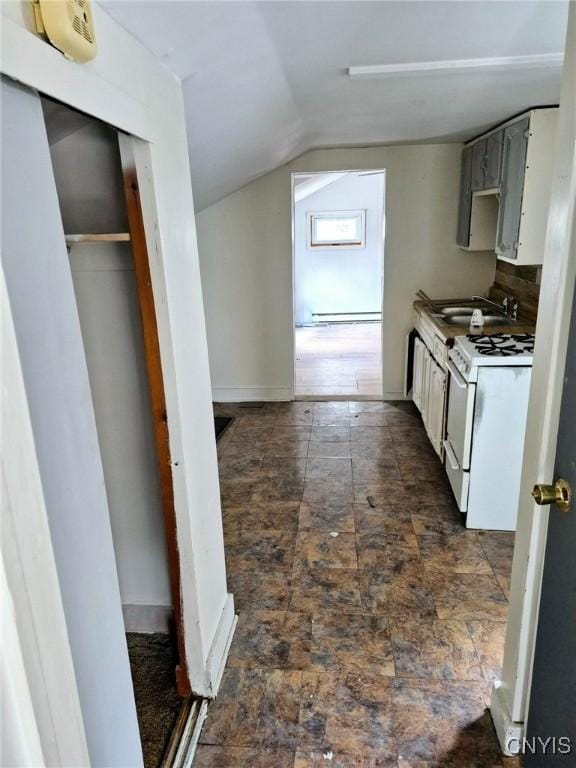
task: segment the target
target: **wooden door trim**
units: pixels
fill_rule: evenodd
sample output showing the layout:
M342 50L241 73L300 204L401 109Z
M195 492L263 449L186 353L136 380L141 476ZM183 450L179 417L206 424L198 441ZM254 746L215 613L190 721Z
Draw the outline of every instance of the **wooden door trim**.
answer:
M177 643L178 663L176 670L176 684L179 696L188 696L191 692L186 655L184 632L180 563L169 438L169 431L157 320L149 261L136 167L132 158L122 151L122 141L120 147L125 196L143 336L148 380L152 409L153 425L165 529L170 583Z

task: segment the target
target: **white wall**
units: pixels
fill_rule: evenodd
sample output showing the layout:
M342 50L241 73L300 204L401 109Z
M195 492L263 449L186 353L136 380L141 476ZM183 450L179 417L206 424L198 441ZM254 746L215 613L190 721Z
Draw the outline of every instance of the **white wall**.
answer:
M165 533L155 449L150 400L132 256L128 244L73 245L70 252L70 262L86 356L107 493L122 604L142 606L140 616L145 617L144 605L150 607L150 618L156 614L151 606L171 606L171 599ZM127 631L146 631L150 625L130 623L126 625Z
M386 399L402 397L405 336L410 329L414 294L420 288L437 297L458 297L486 291L493 281L495 255L463 252L455 244L460 168L461 144L442 144L318 150L307 154L252 183L197 215L198 235L214 399L280 399L293 397L292 280L290 174L296 172L326 171L383 168L386 172L386 249L384 279L383 385Z
M149 390L131 246L127 243L73 244L69 257L83 338L102 459L121 595L123 606L140 606L124 610L127 631L147 631L158 612L153 606L171 606L166 541L157 466ZM67 233L124 232L128 229L117 134L108 126L93 122L50 146L64 228Z
M336 313L381 312L382 298L384 173L371 175L348 174L294 204L294 268L295 324L310 323L314 313ZM365 247L360 249L343 249L322 250L310 248L308 242L307 214L310 212L364 210L366 214Z
M179 548L185 641L190 681L195 693L214 696L234 623L233 600L227 592L217 466L206 336L181 85L166 68L95 4L94 9L99 55L87 65L78 65L65 58L35 33L32 5L23 2L2 3L2 73L139 138L134 143L158 323L166 396ZM98 570L85 574L80 567L75 579L66 584L65 606L67 622L76 621L79 631L86 616L105 625L118 614L119 625L107 635L110 642L123 642L119 594L96 612L83 594L91 585L100 589ZM95 706L95 694L89 678L95 676L103 697L117 695L113 682L107 687L101 670L114 676L114 669L107 669L103 645L96 668L88 646L73 637L69 626L74 661L86 674L85 680L77 673L83 713ZM114 743L129 737L108 712L108 729L92 721L86 735L114 755ZM108 517L102 484L98 492L87 486L77 508L100 519ZM60 340L74 334L80 340L79 326L57 329L49 322L43 330L58 351ZM92 417L89 398L81 402L78 420L72 426L82 434ZM92 537L91 546L105 557L113 555L111 538L103 543ZM30 211L24 205L15 219L16 229L30 227ZM73 291L68 292L63 309L69 318L75 306ZM61 367L62 376L57 386L65 396L67 389L67 368ZM99 460L97 451L87 451L86 458L96 472ZM67 474L57 467L52 470L56 481L64 482ZM15 236L15 259L20 250ZM126 657L123 674L129 674Z

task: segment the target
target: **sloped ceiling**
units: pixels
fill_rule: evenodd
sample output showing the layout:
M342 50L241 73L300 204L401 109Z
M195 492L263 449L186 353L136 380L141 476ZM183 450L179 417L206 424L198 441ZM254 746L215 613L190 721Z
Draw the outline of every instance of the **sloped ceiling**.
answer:
M317 147L468 139L483 129L529 107L558 102L561 68L542 68L461 74L443 72L354 81L346 75L349 66L557 53L563 50L568 3L544 0L538 2L486 0L413 1L264 1L260 2L109 0L102 3L110 14L182 79L186 110L191 169L196 205L199 210L304 152Z

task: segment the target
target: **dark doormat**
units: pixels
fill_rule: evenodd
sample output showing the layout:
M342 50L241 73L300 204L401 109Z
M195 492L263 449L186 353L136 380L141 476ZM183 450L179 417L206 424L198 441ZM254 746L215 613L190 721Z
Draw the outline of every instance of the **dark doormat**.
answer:
M218 441L223 434L233 421L235 417L221 416L215 416L214 419L215 426L216 440Z

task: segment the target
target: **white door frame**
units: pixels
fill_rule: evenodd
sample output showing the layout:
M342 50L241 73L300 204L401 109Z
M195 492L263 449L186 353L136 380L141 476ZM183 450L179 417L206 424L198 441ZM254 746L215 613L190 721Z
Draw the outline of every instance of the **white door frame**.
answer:
M290 176L291 190L291 245L292 267L292 342L293 386L292 399L296 399L296 327L295 323L296 311L296 277L295 236L295 177L301 175L312 176L316 175L357 173L382 173L384 177L384 189L380 207L380 217L379 230L382 234L382 253L381 296L380 305L381 311L380 336L381 389L379 399L383 400L384 395L384 307L385 267L386 249L385 243L386 205L386 168L372 168L346 169L338 168L332 170L312 171L304 170L291 172ZM329 396L315 395L305 399L330 400L352 400L375 399L363 397L345 396Z
M7 718L8 744L0 742L0 765L86 766L90 764L81 709L48 522L14 327L3 271L0 272L2 400L1 423L1 441L6 448L1 455L2 534L1 539L2 615L2 717ZM22 762L12 763L17 755Z
M171 456L181 561L184 624L189 676L194 693L212 698L217 692L235 622L233 597L227 592L208 357L188 157L182 89L177 79L148 51L106 14L98 4L93 7L96 30L101 43L96 58L84 66L70 61L37 34L29 2L2 3L2 74L131 135L142 197L142 208L146 230L150 235L150 266L156 306L170 430Z
M567 41L557 134L553 183L549 214L536 334L534 359L521 485L517 534L513 561L509 615L506 636L502 680L495 684L492 695L491 712L502 748L507 753L510 739L521 739L527 718L548 518L548 509L536 506L529 492L535 483L551 483L553 475L568 336L576 273L576 7L570 2Z

